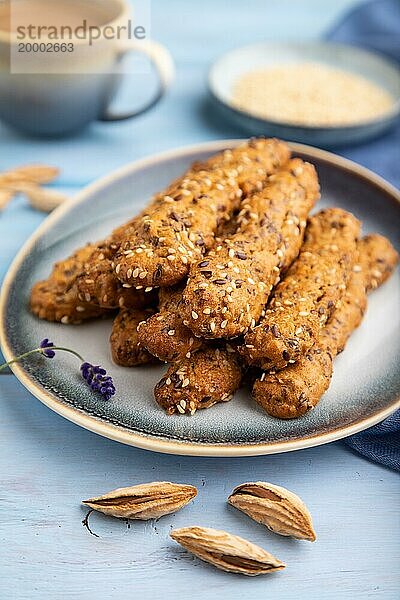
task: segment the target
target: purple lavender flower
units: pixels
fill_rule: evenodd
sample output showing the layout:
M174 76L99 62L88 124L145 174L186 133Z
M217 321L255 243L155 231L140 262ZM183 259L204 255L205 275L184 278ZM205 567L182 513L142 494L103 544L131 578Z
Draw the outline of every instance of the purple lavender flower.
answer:
M106 370L99 366L93 365L85 361L81 366L81 372L83 377L86 381L93 391L99 392L105 400L109 400L115 393L115 387L112 378L106 374Z
M55 351L48 348L55 346L53 342L52 342L48 340L50 339L46 338L41 341L40 345L41 353L46 357L52 359L55 355Z
M109 400L115 394L116 390L111 376L107 375L106 370L99 366L93 365L85 361L83 357L76 351L66 347L57 346L46 337L40 343L39 347L35 348L24 353L7 362L0 365L0 372L11 365L38 353L50 359L54 357L57 351L61 351L69 353L73 355L80 360L81 364L80 370L83 377L92 390L100 394L104 400Z

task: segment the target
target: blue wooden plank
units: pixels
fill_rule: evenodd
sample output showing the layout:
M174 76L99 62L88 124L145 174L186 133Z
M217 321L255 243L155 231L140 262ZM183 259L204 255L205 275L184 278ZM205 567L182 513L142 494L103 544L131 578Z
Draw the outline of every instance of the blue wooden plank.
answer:
M177 598L209 599L228 596L235 600L246 594L255 600L267 597L335 599L340 598L397 598L399 589L400 523L398 516L399 477L395 473L368 462L347 450L340 443L299 452L265 457L225 459L177 457L152 453L121 445L86 431L54 414L32 397L9 375L0 378L0 435L2 442L0 457L2 515L0 525L0 597L25 598L114 598L128 595L147 599L162 597L166 600ZM221 573L191 557L168 538L171 528L195 524L223 528L254 541L287 563L286 570L273 575L252 579ZM92 514L90 525L99 538L91 536L81 523L86 511L79 503L83 499L122 486L154 480L168 480L195 484L199 491L197 499L179 513L153 522L132 522L129 528L124 521ZM286 486L303 497L312 514L318 538L314 544L277 537L226 504L226 498L233 487L244 481L262 479Z

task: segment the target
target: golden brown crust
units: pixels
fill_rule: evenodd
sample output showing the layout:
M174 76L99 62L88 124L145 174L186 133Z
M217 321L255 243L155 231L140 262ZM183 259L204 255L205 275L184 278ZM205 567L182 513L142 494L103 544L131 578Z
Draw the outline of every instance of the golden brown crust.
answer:
M170 366L166 374L157 384L154 391L155 398L159 405L163 407L168 414L194 414L195 410L207 408L217 403L230 400L240 386L242 376L242 372L238 358L235 352L227 349L208 348L204 347L188 359L184 359L177 364Z
M95 247L92 253L84 264L81 274L77 278L77 286L80 299L107 308L113 309L122 307L131 309L142 308L156 304L156 295L155 291L143 289L139 290L134 289L128 284L122 284L116 277L113 266L113 261L115 250L115 242L111 239L100 243Z
M154 362L158 362L140 343L138 337L137 329L140 323L147 320L154 312L150 309L121 309L113 323L112 332L110 338L110 343L112 358L115 363L122 366L130 367Z
M398 261L398 255L387 239L379 235L368 235L357 243L358 259L354 267L345 295L335 309L327 323L325 328L321 331L314 347L296 363L277 373L263 374L261 378L254 383L253 394L257 402L271 415L280 418L288 419L300 417L315 406L329 386L333 370L333 358L342 351L351 333L361 322L367 303L366 292L382 284L392 273Z
M270 177L263 190L250 196L242 204L238 219L238 229L233 235L229 236L191 267L189 280L184 293L183 312L186 324L198 336L209 338L228 338L237 337L258 321L273 286L279 279L279 273L297 257L302 241L307 215L319 196L318 178L313 166L298 159L293 159L280 171Z
M202 346L203 341L196 338L192 332L184 325L181 317L181 313L183 300L182 296L183 284L172 288L160 288L159 299L159 311L140 326L138 332L138 338L140 342L149 352L163 361L168 362L173 362L181 360L185 358L190 358L191 354Z
M66 259L55 264L50 277L46 280L37 282L31 290L30 307L33 313L41 319L65 323L77 324L88 319L107 315L109 311L79 299L76 284L76 279L83 267L84 263L92 253L94 246L89 244L79 249Z
M195 165L186 174L153 200L146 213L131 227L127 229L115 258L115 271L120 281L141 287L168 286L176 284L188 274L190 264L200 258L206 250L214 244L216 235L221 224L230 219L234 210L238 207L241 196L262 187L268 175L275 171L287 161L290 153L286 144L277 140L256 139L231 150L220 153L201 164Z
M343 296L354 261L356 250L356 243L360 230L360 224L354 216L347 212L337 208L331 208L320 212L310 218L305 235L305 240L298 258L289 269L283 281L279 283L260 323L245 336L245 342L240 351L248 362L267 370L272 368L280 369L297 360L311 348L319 332L324 326L339 299Z
M387 238L378 234L371 234L362 238L358 243L359 252L362 258L362 262L360 266L368 273L366 284L367 291L377 288L385 282L392 274L399 261L399 255Z

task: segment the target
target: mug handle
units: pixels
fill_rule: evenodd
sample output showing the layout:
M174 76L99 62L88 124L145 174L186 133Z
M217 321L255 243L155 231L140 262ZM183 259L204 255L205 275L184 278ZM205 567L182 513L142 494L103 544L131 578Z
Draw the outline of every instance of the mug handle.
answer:
M134 51L143 53L148 57L158 73L159 85L156 94L143 106L134 111L117 114L107 108L99 120L105 122L119 121L129 119L145 113L157 104L165 94L174 77L175 71L174 63L171 54L165 47L158 43L151 40L144 40L139 42L136 40L130 40L126 47L122 49L120 55L122 56L128 52Z

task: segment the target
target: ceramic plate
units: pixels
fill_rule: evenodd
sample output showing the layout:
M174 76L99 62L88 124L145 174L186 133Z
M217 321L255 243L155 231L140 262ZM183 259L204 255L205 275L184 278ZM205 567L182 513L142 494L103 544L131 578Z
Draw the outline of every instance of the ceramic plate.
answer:
M369 306L363 325L352 337L345 352L336 360L334 376L331 387L314 411L296 421L277 420L266 415L243 389L231 402L198 412L193 416L169 416L153 401L152 389L166 368L155 366L127 369L112 364L108 348L111 320L93 322L78 326L69 326L41 321L32 316L27 307L30 288L35 281L47 276L53 263L87 241L104 237L111 229L136 213L152 195L181 173L195 160L203 160L210 154L236 144L236 139L208 143L170 152L134 163L88 187L71 202L61 207L46 220L18 254L4 282L1 300L1 339L3 351L7 359L36 346L41 339L48 337L59 345L72 347L91 362L103 365L113 375L118 392L110 402L104 402L92 393L80 377L75 359L61 353L51 361L42 357L13 367L16 376L42 402L71 421L107 437L132 445L166 453L222 456L255 455L288 451L321 444L344 437L373 425L388 416L400 403L400 375L398 369L400 351L399 274L395 274L382 288L371 294ZM400 197L391 186L372 173L346 160L320 150L293 144L294 153L313 162L318 168L323 193L319 208L330 205L341 206L355 213L363 222L364 232L377 231L387 236L395 243L399 233Z
M209 75L209 90L222 114L250 134L258 135L262 134L327 147L343 144L352 144L375 137L391 127L396 121L400 112L400 70L397 64L382 55L353 46L324 42L280 43L274 42L262 42L238 48L224 54L212 65ZM297 126L292 124L259 118L233 106L231 100L232 89L235 82L240 76L251 70L283 64L292 64L318 61L331 67L349 71L366 78L389 92L395 100L392 110L382 117L356 126L328 127Z

